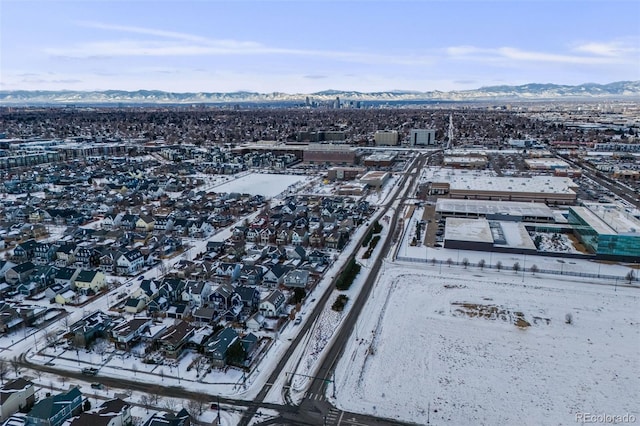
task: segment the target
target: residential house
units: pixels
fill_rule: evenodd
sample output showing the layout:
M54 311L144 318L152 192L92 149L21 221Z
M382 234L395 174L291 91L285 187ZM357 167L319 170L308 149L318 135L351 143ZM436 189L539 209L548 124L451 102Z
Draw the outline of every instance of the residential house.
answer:
M259 306L260 302L260 293L255 287L243 286L239 286L235 288L236 295L237 293L243 306L243 310L245 314L249 314L257 310Z
M73 287L83 293L92 292L95 294L105 287L105 276L102 272L89 270L82 270L76 277Z
M62 267L58 269L54 277L54 284L58 284L64 286L71 287L77 276L81 270L77 268Z
M80 320L74 323L70 326L70 330L74 337L74 342L76 346L86 346L97 337L106 337L105 334L112 322L112 318L101 311L96 311L86 316Z
M229 284L222 284L212 291L209 297L209 302L217 311L224 312L232 307L241 303L239 296L236 294L233 286Z
M179 323L173 325L162 334L158 340L159 347L166 357L176 359L180 356L190 338L194 335L195 327L184 321L180 321Z
M25 426L60 426L68 419L82 412L82 394L77 387L74 387L67 392L48 397L36 403L26 417Z
M134 346L149 329L153 324L153 320L150 318L135 318L124 322L114 327L111 331L111 336L115 342L116 346L121 349L127 350Z
M56 266L64 267L74 263L75 261L75 252L78 244L72 243L61 244L56 250L55 255L55 259Z
M32 262L28 261L27 262L21 263L9 269L5 273L5 280L9 285L14 285L28 281L31 276L35 271L36 267Z
M207 301L209 296L211 292L211 287L209 283L202 281L187 281L187 282L182 292L182 300L189 303L192 306L196 306L201 307Z
M143 424L143 426L190 426L191 423L189 414L184 408L177 413L178 414L166 413L163 415L159 413L156 413Z
M163 234L172 231L173 227L173 218L170 216L154 216L155 221L153 231L156 234Z
M57 248L54 244L48 243L37 243L37 244L34 250L33 263L37 265L43 265L47 264L53 260Z
M273 286L277 287L283 283L285 274L292 268L281 264L276 264L271 266L271 268L265 273L263 277L263 281L266 285Z
M283 282L284 286L292 288L294 287L301 288L306 288L309 281L309 270L304 270L296 269L287 273L284 278Z
M286 299L283 293L276 289L271 292L266 298L262 300L259 306L259 310L264 316L269 317L274 317L278 316L283 312L285 305Z
M78 416L69 421L68 426L130 426L132 423L131 410L130 412L131 405L123 400L116 398L104 402L98 407L91 411L82 413Z
M229 349L239 338L238 333L232 328L227 327L219 331L206 346L205 351L211 360L211 364L213 367L222 368L227 364L227 353Z
M225 282L230 283L237 280L240 276L242 268L242 264L236 263L220 262L215 270L215 275L219 277L228 277L222 281Z
M35 389L34 385L31 381L20 378L16 378L5 383L0 389L0 421L4 421L13 414L18 412L22 412L31 408L35 402Z
M250 266L248 265L244 265L241 270L239 280L242 284L249 285L261 285L262 281L266 268L261 265L254 265Z
M202 324L212 324L218 320L219 316L219 312L215 308L211 307L203 307L196 309L193 313L193 320Z
M329 259L330 259L329 255L319 250L312 250L308 255L308 261L312 263L326 264L329 263Z
M35 240L31 239L23 242L17 245L14 249L14 258L18 261L26 262L32 260L35 254L35 250L38 244Z
M134 275L141 270L144 265L144 257L141 252L137 249L133 249L122 254L116 259L116 270L118 274L131 276Z
M100 252L94 248L90 246L82 246L78 247L74 255L75 259L74 266L81 268L94 268L100 266Z
M147 305L148 301L145 297L129 297L125 303L124 310L129 313L136 314L143 311Z
M259 331L262 327L265 321L265 318L261 313L257 312L253 314L245 321L246 328L252 331Z
M144 215L140 215L137 220L135 224L135 228L137 232L144 232L142 233L151 232L154 230L155 222L154 218L150 216Z

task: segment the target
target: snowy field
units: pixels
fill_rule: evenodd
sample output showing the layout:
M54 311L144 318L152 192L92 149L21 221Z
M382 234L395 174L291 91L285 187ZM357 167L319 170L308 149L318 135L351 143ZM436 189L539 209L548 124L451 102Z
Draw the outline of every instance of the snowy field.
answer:
M337 404L341 409L371 413L426 425L430 406L430 424L543 425L574 424L578 412L640 415L636 398L640 391L640 364L637 359L640 348L640 315L637 310L640 295L637 288L623 288L586 282L535 277L523 284L515 275L449 268L441 274L425 266L397 264L386 268L357 324L358 334L354 334L337 368ZM567 323L567 314L571 314L571 324Z
M306 176L280 174L267 174L251 173L213 188L216 193L246 193L254 195L262 195L266 197L273 197L289 189L293 190L300 183L306 180Z

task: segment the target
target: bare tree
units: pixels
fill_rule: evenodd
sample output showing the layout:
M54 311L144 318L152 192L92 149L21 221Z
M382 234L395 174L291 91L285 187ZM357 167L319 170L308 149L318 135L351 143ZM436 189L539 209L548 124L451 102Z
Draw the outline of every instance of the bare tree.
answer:
M502 268L502 263L501 261L497 261L495 267L496 265L496 268L499 272Z
M132 363L131 368L134 374L134 376L135 378L138 368L136 363Z
M436 259L434 256L431 260L432 265L435 265L437 260Z
M565 316L565 323L568 324L572 324L573 322L573 318L571 313L567 313Z
M149 413L150 397L146 394L142 394L140 398L140 404L145 407L147 413Z
M194 367L196 370L197 377L200 377L202 374L206 369L208 365L207 359L203 356L200 356L195 360Z
M202 415L206 406L207 402L206 396L201 393L198 397L189 400L187 404L189 412L194 416L198 417Z
M530 271L534 274L540 270L538 268L537 265L534 264L530 267Z
M45 334L45 340L47 344L48 345L50 346L57 341L57 336L55 332L54 331L50 331Z
M635 275L634 270L631 270L626 274L625 279L630 283L635 280Z
M520 269L520 265L519 262L515 262L513 265L512 269L517 273Z
M9 371L9 366L6 360L4 359L0 359L0 379L2 383L3 384L4 384L4 380Z
M164 407L168 410L172 412L174 412L176 409L177 405L177 401L173 398L167 398L164 403Z
M469 262L468 258L464 257L466 258L463 258L462 263L464 267L464 269L468 269L467 268L469 264Z
M451 258L448 258L446 262L447 262L448 267L450 267L452 265L453 261Z
M480 259L478 262L478 267L482 270L485 266L485 261L484 259Z
M21 367L20 362L17 356L15 356L10 360L11 367L13 370L16 376L18 376L20 375Z
M150 394L149 392L150 398L150 403L155 404L153 405L158 406L162 400L161 396L160 395L160 390L159 386L155 386L150 389Z

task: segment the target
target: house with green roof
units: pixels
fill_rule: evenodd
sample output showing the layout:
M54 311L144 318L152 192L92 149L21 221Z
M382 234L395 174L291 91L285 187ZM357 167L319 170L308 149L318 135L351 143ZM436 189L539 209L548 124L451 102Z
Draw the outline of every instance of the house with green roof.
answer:
M26 417L25 426L60 426L68 419L82 412L82 394L78 388L74 387L67 392L45 398L36 403Z

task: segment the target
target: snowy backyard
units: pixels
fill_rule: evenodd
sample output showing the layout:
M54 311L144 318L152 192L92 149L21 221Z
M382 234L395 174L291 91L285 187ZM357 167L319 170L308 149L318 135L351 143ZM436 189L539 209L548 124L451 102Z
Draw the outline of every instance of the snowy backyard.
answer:
M220 193L246 193L254 195L257 194L270 198L275 196L288 189L292 190L308 178L306 176L279 174L268 174L250 173L222 184L213 188L213 191Z
M525 284L514 274L448 268L440 274L435 266L396 264L386 268L359 320L354 334L337 369L337 404L341 409L363 412L424 424L429 419L434 424L531 424L574 424L577 412L640 415L636 399L640 391L638 352L640 348L640 316L637 311L639 299L636 288L620 288L577 279L531 277Z

